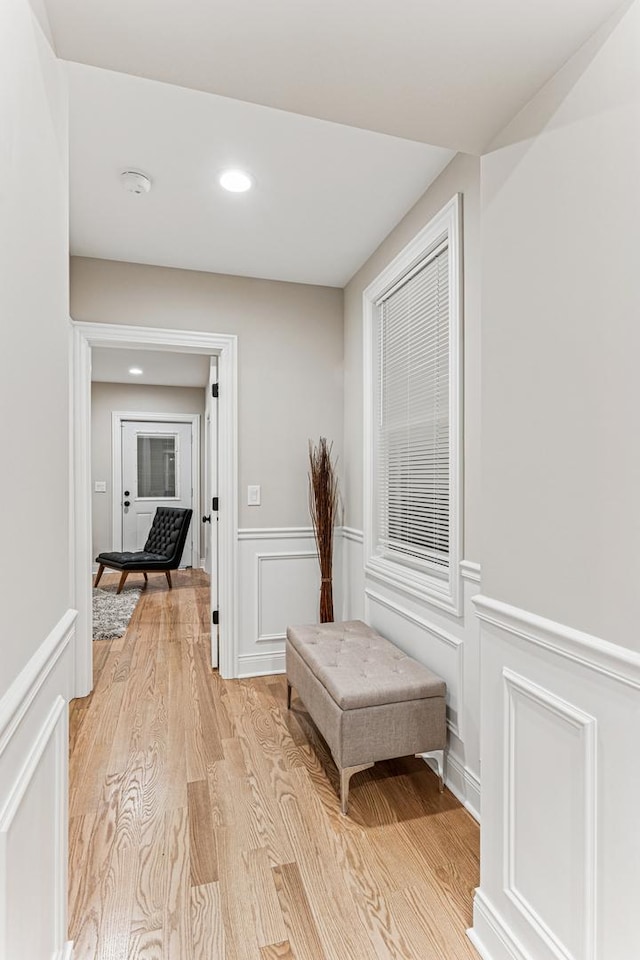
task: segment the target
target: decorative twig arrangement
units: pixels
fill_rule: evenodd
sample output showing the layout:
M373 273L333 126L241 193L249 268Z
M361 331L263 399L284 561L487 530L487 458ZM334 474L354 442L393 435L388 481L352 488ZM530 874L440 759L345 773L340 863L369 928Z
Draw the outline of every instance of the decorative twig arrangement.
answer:
M338 484L335 465L331 458L332 444L328 444L326 439L321 437L317 446L309 440L309 506L317 545L321 577L320 602L320 623L333 622L332 564L333 554L333 532L338 510Z

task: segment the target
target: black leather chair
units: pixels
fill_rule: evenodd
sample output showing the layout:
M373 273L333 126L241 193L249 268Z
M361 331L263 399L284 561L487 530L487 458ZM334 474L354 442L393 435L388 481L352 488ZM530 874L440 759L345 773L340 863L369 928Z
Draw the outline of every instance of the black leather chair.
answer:
M134 552L101 552L96 559L99 566L94 585L98 586L105 567L121 571L121 575L116 594L120 593L130 572L142 572L146 583L148 572L161 571L165 573L169 589L172 585L170 571L178 568L180 563L193 511L191 509L158 507L146 542L142 551Z

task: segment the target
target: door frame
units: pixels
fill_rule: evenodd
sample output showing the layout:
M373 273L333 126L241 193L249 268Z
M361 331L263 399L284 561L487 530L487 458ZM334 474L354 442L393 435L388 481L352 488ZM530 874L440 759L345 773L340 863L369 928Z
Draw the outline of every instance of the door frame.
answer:
M198 353L218 356L218 481L220 509L218 526L219 540L219 559L218 582L219 598L220 676L233 679L238 673L237 651L238 647L238 552L237 547L238 513L237 335L76 321L71 320L70 435L70 551L72 603L77 610L75 653L75 697L87 696L93 688L93 659L91 622L92 576L91 422L91 367L92 349L97 347L164 350L168 352Z
M123 498L122 483L122 438L121 427L123 422L153 422L191 424L192 434L191 454L193 527L191 565L195 570L201 567L200 554L200 519L202 508L200 485L201 458L200 454L201 438L200 414L165 414L140 412L112 411L112 551L122 551L122 515L120 510L116 511L116 504L120 504Z

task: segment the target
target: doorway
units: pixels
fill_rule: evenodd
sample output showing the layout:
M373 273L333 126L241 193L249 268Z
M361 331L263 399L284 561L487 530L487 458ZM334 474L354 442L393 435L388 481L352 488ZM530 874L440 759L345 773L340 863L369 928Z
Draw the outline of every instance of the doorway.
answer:
M196 414L156 414L113 411L112 418L113 472L112 483L112 550L137 551L143 550L157 507L191 508L194 512L180 566L198 568L200 564L200 417Z
M208 450L216 449L218 454L215 470L218 486L216 523L210 526L213 547L209 545L209 556L218 558L218 577L212 576L212 609L218 624L212 624L212 666L219 648L219 668L222 678L234 678L237 674L237 336L72 321L72 440L73 460L71 500L73 505L71 534L72 580L74 587L74 604L78 610L76 654L76 698L88 695L93 687L93 655L91 633L91 535L91 373L92 351L97 347L162 351L169 353L200 354L216 359L217 383L208 387L215 388L217 417L209 418L209 430L216 422L218 435L209 437Z

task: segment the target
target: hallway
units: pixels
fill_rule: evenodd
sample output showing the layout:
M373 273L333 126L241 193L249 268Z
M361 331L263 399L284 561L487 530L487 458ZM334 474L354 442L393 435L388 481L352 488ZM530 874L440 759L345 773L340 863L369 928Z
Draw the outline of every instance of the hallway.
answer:
M124 638L94 643L96 689L89 697L71 703L69 916L75 960L325 960L369 960L387 958L469 960L477 956L464 934L471 921L471 897L478 880L479 827L448 791L439 795L435 776L421 762L410 759L383 763L353 779L349 819L340 816L335 768L298 697L288 714L282 676L225 682L209 669L208 581L201 571L180 571L170 593L161 577L151 577Z

